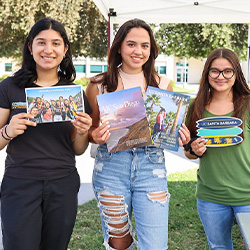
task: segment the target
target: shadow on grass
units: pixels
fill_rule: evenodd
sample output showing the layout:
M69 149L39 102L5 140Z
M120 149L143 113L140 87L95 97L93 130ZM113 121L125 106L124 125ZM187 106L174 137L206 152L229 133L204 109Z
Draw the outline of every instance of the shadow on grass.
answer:
M195 196L196 180L196 168L188 171L172 174L168 176L168 189L171 194L169 212L169 250L175 250L179 249L184 250L208 250L208 248L205 234L196 209L196 200ZM96 201L93 200L80 206L79 207L76 223L69 247L70 250L106 250L102 245L103 241L100 217ZM234 248L237 250L244 250L245 248L238 226L236 225L233 230ZM133 223L135 227L134 220Z

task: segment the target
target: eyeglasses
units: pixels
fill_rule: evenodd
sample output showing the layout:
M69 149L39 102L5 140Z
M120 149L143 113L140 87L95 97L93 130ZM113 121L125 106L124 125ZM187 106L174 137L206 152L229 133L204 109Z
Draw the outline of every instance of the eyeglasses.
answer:
M221 73L225 79L230 79L234 76L235 72L235 70L233 69L228 68L221 71L215 68L212 68L208 69L208 75L213 79L217 79Z

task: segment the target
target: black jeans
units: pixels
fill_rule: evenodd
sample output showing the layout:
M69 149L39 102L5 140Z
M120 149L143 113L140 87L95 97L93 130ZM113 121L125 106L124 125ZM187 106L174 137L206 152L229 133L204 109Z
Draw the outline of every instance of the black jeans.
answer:
M66 250L73 230L78 206L77 197L80 185L80 179L76 170L66 177L60 179L43 181L20 179L4 176L1 188L1 213L3 237L4 250Z

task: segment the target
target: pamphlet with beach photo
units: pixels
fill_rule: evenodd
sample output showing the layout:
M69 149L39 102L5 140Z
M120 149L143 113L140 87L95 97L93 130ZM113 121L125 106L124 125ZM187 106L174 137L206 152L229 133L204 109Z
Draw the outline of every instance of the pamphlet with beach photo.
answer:
M74 120L77 112L84 112L84 104L82 94L82 85L63 85L65 86L51 87L46 87L26 88L26 97L27 113L33 114L34 118L32 121L37 123L60 122Z
M139 147L148 145L152 145L152 141L148 123L143 99L141 89L140 87L131 88L123 90L109 93L97 96L98 106L99 104L100 118L102 123L109 122L111 135L107 143L108 151L113 152L119 151L135 147Z
M146 92L145 104L147 116L152 136L152 139L155 146L174 151L178 151L179 147L179 141L178 143L179 134L178 132L181 126L181 124L185 122L186 115L189 107L190 96L183 94L165 90L149 86Z

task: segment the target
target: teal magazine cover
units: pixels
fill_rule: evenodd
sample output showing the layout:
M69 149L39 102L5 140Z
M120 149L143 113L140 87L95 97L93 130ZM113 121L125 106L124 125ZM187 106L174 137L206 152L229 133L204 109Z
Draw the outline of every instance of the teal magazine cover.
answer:
M146 94L145 102L146 112L151 132L153 142L155 146L174 151L178 151L179 147L178 139L179 135L178 131L181 126L181 124L185 122L185 118L187 113L190 99L189 95L182 94L161 89L149 86L147 89Z
M144 102L141 91L140 87L134 88L118 91L97 96L98 106L99 104L100 118L102 123L109 122L111 135L107 143L108 151L113 152L119 151L135 147L139 147L147 145L152 145L152 141L145 109Z

